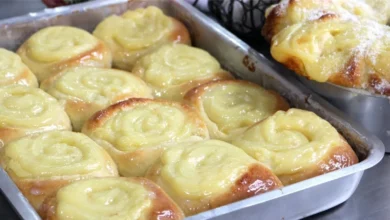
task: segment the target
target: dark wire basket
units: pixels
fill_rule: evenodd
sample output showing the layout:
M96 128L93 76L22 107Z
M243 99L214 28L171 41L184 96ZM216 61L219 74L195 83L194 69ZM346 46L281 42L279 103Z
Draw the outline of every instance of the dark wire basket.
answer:
M265 18L265 13L267 8L272 5L279 2L281 0L209 0L208 3L209 9L211 13L223 26L239 35L253 36L254 35L259 36L261 32L261 29L264 24Z

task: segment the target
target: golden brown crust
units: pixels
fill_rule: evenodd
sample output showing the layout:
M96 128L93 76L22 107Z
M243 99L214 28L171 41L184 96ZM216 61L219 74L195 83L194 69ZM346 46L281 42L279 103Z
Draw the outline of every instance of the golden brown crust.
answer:
M216 82L228 80L234 80L234 78L229 72L225 71L218 73L212 78L201 80L194 80L188 83L184 84L179 87L181 87L180 92L182 97L188 96L186 95L189 93L193 93L192 90L194 90L199 87L203 87L203 85L210 84L208 83L212 84Z
M306 169L301 172L296 173L291 175L280 175L278 176L284 185L289 185L301 181L317 176L334 171L339 169L357 164L359 160L357 156L350 146L340 134L340 138L342 139L342 145L333 148L329 151L327 153L317 164L310 169Z
M184 217L184 213L179 207L160 187L151 181L145 178L143 178L137 177L139 178L134 178L134 181L139 183L143 185L147 190L155 193L155 198L153 201L152 208L150 211L147 219L169 220L172 219L183 219Z
M235 185L231 187L230 191L219 197L215 199L210 203L211 209L237 201L256 195L264 193L276 189L281 188L283 185L281 181L273 174L271 170L265 169L263 165L258 164L254 164L249 167L247 172L242 175L235 183Z
M172 17L170 17L172 20L174 24L174 29L171 34L170 39L172 42L184 44L191 45L191 40L189 32L185 25L183 23Z
M283 9L281 4L279 4L273 8L270 12L266 18L266 19L261 32L262 32L263 37L270 43L274 35L276 35L278 31L278 28L277 28L280 24L282 15L284 14L284 9Z
M24 72L16 77L13 81L19 84L28 85L32 86L33 87L38 87L38 85L37 80L35 76L27 66ZM19 83L22 82L24 83Z
M221 195L210 197L206 197L201 200L192 200L178 196L175 192L167 192L171 197L180 207L182 209L186 216L189 216L225 205L231 203L260 194L276 189L280 188L283 186L280 180L267 168L260 164L256 163L248 167L248 170L236 180L233 186ZM158 162L149 169L146 177L156 182L161 172L162 164Z
M358 55L353 55L350 59L345 68L331 76L328 81L342 86L351 87L356 87L364 82L362 78L364 74L364 63L360 61L363 58L360 58L360 60Z
M2 147L6 144L21 137L22 136L24 136L24 132L18 129L6 127L2 127L1 129L0 127L0 148Z
M176 204L160 187L151 181L145 178L136 177L132 178L118 177L119 178L126 181L142 185L145 189L153 194L152 198L152 203L151 207L146 215L146 219L154 220L179 220L184 219L184 215L182 210ZM56 210L58 202L56 198L56 193L54 193L46 199L42 205L39 210L39 215L45 220L56 220L58 219Z
M33 207L38 211L41 206L41 205L45 199L45 198L49 196L55 192L62 187L75 180L64 180L60 179L56 180L23 180L13 179L15 183L24 196L25 196Z

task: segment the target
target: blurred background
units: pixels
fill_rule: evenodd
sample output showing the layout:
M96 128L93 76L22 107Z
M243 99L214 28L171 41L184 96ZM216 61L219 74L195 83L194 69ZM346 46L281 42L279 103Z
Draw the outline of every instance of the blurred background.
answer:
M41 0L0 0L0 19L6 18L14 16L23 15L30 12L39 11L45 8L46 7L42 2Z

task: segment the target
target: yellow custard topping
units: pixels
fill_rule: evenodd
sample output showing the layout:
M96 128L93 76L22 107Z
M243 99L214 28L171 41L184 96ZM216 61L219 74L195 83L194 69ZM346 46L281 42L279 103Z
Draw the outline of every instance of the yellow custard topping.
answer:
M112 69L88 67L73 67L65 70L51 78L41 83L41 88L58 99L61 103L65 105L65 109L71 120L75 131L80 131L85 121L89 118L96 112L113 104L126 99L135 97L140 98L152 98L152 90L138 77L128 72Z
M149 209L152 204L150 197L152 192L147 191L142 185L134 183L118 178L106 178L102 179L95 179L79 181L71 184L59 190L56 196L57 204L57 208L56 212L59 220L66 219L108 219L112 220L129 219L145 219L144 212Z
M263 121L254 125L237 138L232 143L242 149L252 157L270 167L273 172L277 175L281 175L292 174L307 169L311 168L317 164L326 154L331 148L345 145L346 144L333 126L312 112L296 109L291 109L286 112L280 111L269 117Z
M190 120L193 120L183 107L178 104L150 103L146 103L144 104L140 104L128 109L116 113L99 127L94 130L92 134L92 138L100 139L109 142L117 149L121 151L133 151L144 147L160 145L170 142L176 142L194 138L208 136L202 132L202 128L198 128L196 123L194 123Z
M205 81L220 77L224 71L222 70L220 65L217 60L204 50L192 47L182 44L173 44L163 46L155 52L141 58L136 64L133 70L133 73L138 75L153 88L155 97L167 99L180 100L184 93L192 87L198 86L197 81Z
M162 186L167 192L189 199L200 199L212 196L216 196L228 191L238 178L245 173L250 165L257 162L240 149L225 142L214 140L197 142L193 143L180 144L175 147L170 148L163 153L160 159L162 169L156 182Z
M255 84L244 81L231 81L229 80L210 83L197 88L196 90L191 92L191 97L188 97L191 101L198 109L206 122L212 138L224 140L229 140L237 134L242 132L247 128L257 122L258 122L271 115L278 110L287 108L288 104L283 99L275 93L270 92Z
M132 11L128 11L120 16L114 15L107 18L100 23L93 32L93 35L107 43L114 55L114 65L122 69L130 70L135 61L142 55L168 41L169 35L173 31L174 27L172 19L164 14L161 10L151 5L150 7L137 9Z
M35 60L39 62L47 63L56 62L68 59L93 49L98 44L98 40L86 31L77 28L66 26L55 26L45 28L39 31L30 37L27 42L27 55L30 59Z
M36 77L22 61L20 57L16 54L10 51L0 48L0 86L4 86L9 85L16 84L35 87L38 87L38 83Z
M2 127L15 128L34 129L38 130L69 129L70 125L69 118L55 99L41 89L17 85L13 85L0 88L0 126Z
M46 179L72 179L79 178L83 176L117 176L117 171L116 166L107 153L102 148L89 138L83 134L66 131L54 131L45 133L30 137L25 137L15 141L5 146L2 157L5 168L8 172L20 179L37 179L41 180Z

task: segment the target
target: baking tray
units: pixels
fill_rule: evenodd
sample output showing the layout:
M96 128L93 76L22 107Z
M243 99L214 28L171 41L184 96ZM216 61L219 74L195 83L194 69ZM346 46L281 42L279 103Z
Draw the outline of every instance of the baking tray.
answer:
M152 5L159 7L166 13L184 22L190 31L194 45L206 50L218 59L225 69L235 73L237 77L255 82L269 89L273 89L282 95L295 107L312 111L330 122L349 142L357 154L361 162L355 165L310 179L269 192L230 204L189 217L186 219L257 219L299 219L325 210L335 206L345 201L352 195L359 183L364 171L378 163L384 156L384 146L380 140L349 120L344 114L318 96L307 89L293 76L278 74L285 70L259 53L215 22L184 1L176 0L161 0L157 1L139 0L105 0L79 4L71 6L45 10L41 12L0 21L0 47L14 50L34 32L44 27L52 25L71 25L90 31L104 18L112 14L120 14L127 10ZM40 219L4 171L0 171L0 184L3 192L22 219Z
M300 77L300 79L304 84L315 92L319 94L341 110L360 123L370 132L376 135L384 143L386 152L390 154L390 97L370 93L364 90L349 88L344 87L329 83L320 83Z

